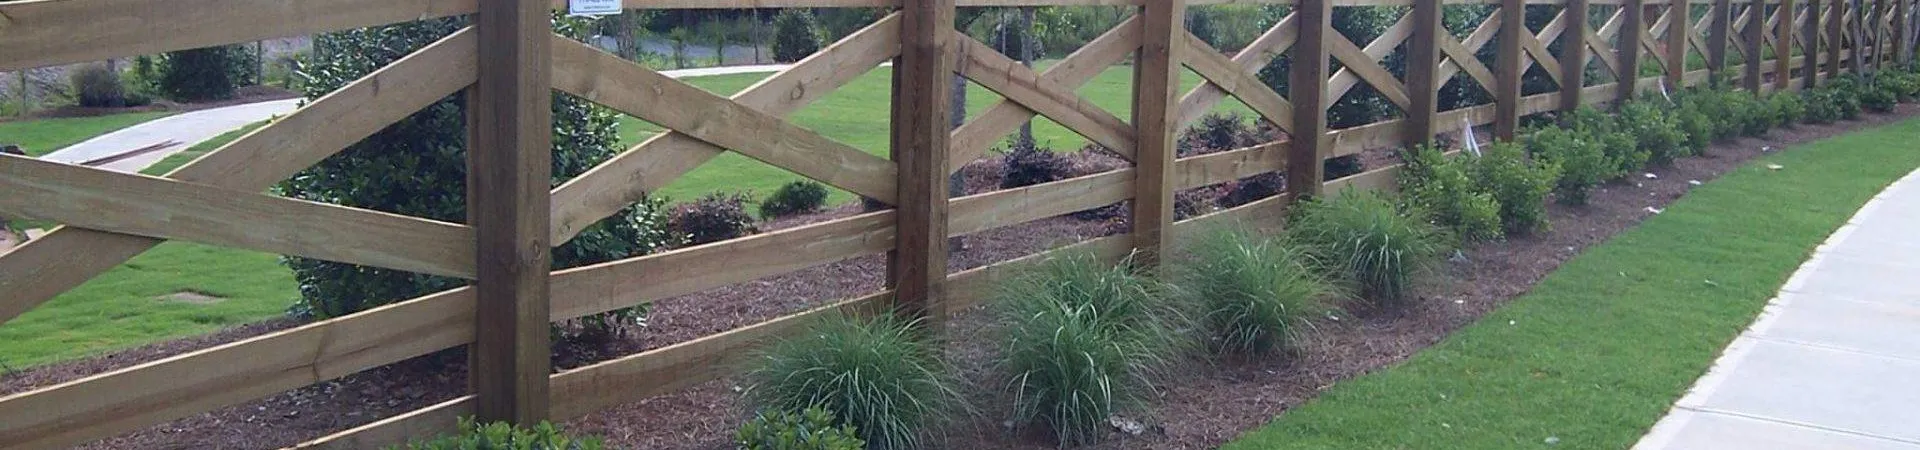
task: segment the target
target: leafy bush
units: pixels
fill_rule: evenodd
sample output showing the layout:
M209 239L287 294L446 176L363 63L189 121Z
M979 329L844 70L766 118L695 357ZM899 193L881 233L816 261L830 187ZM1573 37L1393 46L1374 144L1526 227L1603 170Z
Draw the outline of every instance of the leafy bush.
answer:
M465 223L467 166L464 104L456 94L441 100L381 130L278 185L276 189L289 197L365 208L455 223ZM298 280L301 298L292 309L297 316L333 317L466 284L463 280L304 258L284 258ZM314 58L301 65L308 99L325 95L466 25L462 19L436 19L323 34L314 39ZM664 203L656 199L646 199L578 232L573 239L553 249L553 269L566 268L647 254L679 244L679 240L667 232ZM619 151L616 115L582 100L556 94L552 105L553 131L552 175L556 183L575 177ZM591 317L580 322L593 333L624 324L637 314L618 314ZM564 19L555 23L560 31L574 32Z
M1842 106L1837 92L1829 87L1823 87L1804 91L1801 95L1806 106L1806 112L1803 117L1803 122L1818 124L1826 124L1835 122L1842 118Z
M753 217L746 211L745 204L750 201L750 196L744 193L711 193L692 202L675 205L667 222L669 230L681 236L686 236L688 245L698 245L738 238L757 232Z
M1497 143L1482 148L1482 155L1472 160L1471 176L1480 181L1499 207L1499 223L1506 235L1544 230L1549 226L1544 200L1554 187L1561 170L1558 165L1550 161L1531 160L1522 148L1512 143Z
M814 181L802 180L788 183L779 188L770 196L760 204L759 211L763 217L778 217L815 211L824 206L828 195L828 191L825 185Z
M1466 157L1447 158L1438 148L1422 145L1404 153L1402 159L1407 162L1400 174L1399 182L1406 199L1422 209L1430 212L1436 223L1451 230L1455 236L1468 241L1485 241L1497 239L1503 236L1500 213L1501 204L1474 181Z
M127 102L126 93L118 72L109 68L104 64L88 64L80 67L69 74L71 88L79 106L86 107L117 107L126 106Z
M1602 143L1589 132L1573 129L1549 127L1534 132L1527 137L1525 144L1528 154L1560 169L1552 191L1562 203L1579 205L1585 203L1591 189L1608 180L1621 177L1620 163L1608 156Z
M1833 79L1827 88L1831 91L1841 119L1850 120L1857 119L1863 107L1862 98L1868 88L1865 82L1857 73L1846 73Z
M479 426L472 418L462 417L458 423L459 432L452 436L443 436L430 440L410 443L404 446L388 447L392 449L417 450L597 450L604 447L598 438L577 438L566 435L551 423L543 422L531 428L520 428L504 422L497 422Z
M1610 168L1602 172L1601 181L1615 179L1642 169L1651 157L1651 152L1641 148L1640 143L1625 123L1611 115L1605 114L1593 109L1584 107L1571 114L1559 132L1566 133L1597 146ZM1527 147L1530 151L1536 150L1532 144Z
M813 16L808 10L801 8L788 8L780 11L773 20L774 34L771 48L775 61L783 63L790 63L799 61L819 51L821 44L817 25Z
M1691 154L1685 142L1686 137L1679 128L1677 121L1663 110L1664 105L1658 105L1650 101L1633 101L1621 106L1618 112L1619 125L1622 131L1637 138L1635 154L1643 153L1648 155L1647 163L1657 165L1669 165L1677 158Z
M1775 93L1766 100L1772 113L1771 123L1777 127L1790 126L1800 121L1807 112L1807 107L1802 96L1790 93Z
M1715 136L1715 124L1712 118L1701 112L1698 108L1683 104L1676 111L1677 126L1686 138L1685 143L1689 154L1696 155L1702 154L1707 150Z
M1333 180L1361 173L1365 171L1364 161L1360 159L1358 155L1344 155L1325 159L1323 163L1323 180Z
M1062 445L1082 444L1097 439L1112 414L1136 410L1153 399L1156 380L1194 345L1179 331L1188 327L1181 312L1169 301L1162 285L1142 274L1134 273L1127 262L1110 266L1089 253L1070 253L1043 261L1017 274L998 290L994 306L1005 348L998 369L1006 377L1005 386L1014 396L1012 423L1021 426L1040 425L1052 430Z
M1198 318L1211 349L1218 353L1262 353L1291 348L1296 339L1312 329L1312 320L1327 311L1321 301L1338 296L1335 287L1312 270L1306 254L1301 250L1238 228L1220 228L1205 231L1187 244L1186 257L1178 261L1173 269L1177 282L1198 308Z
M866 446L854 427L846 425L834 425L834 414L821 407L809 407L798 413L782 411L770 413L763 411L755 415L754 419L742 426L736 433L735 444L740 450L863 450Z
M752 355L754 367L745 374L748 384L745 396L759 410L791 411L817 407L834 413L832 423L851 425L862 439L875 448L892 449L920 448L931 430L952 419L955 412L967 410L949 366L938 357L938 348L924 341L917 323L904 321L888 313L869 319L832 315L810 325L806 332L775 343Z
M1015 188L1055 181L1072 177L1073 165L1069 159L1046 148L1040 147L1031 140L1015 138L1004 152L1004 176L1001 182L1001 188Z
M1879 85L1893 93L1899 102L1910 102L1920 98L1920 73L1901 70L1886 70L1879 73Z
M1882 79L1862 91L1859 98L1860 103L1863 109L1878 113L1890 113L1898 102L1898 93Z
M1313 199L1296 204L1287 228L1287 237L1347 281L1358 287L1358 292L1377 307L1399 306L1406 297L1414 277L1435 262L1441 251L1449 246L1442 230L1428 222L1423 211L1403 211L1379 192L1348 189L1338 195Z
M184 102L196 102L227 99L233 97L238 87L253 83L257 69L253 52L241 45L236 44L168 52L160 59L157 88L167 98Z
M1178 156L1182 157L1228 150L1251 144L1243 141L1253 132L1238 114L1230 113L1211 113L1204 116L1196 123L1184 131L1179 139Z
M1227 193L1218 199L1219 206L1229 208L1239 206L1282 193L1285 186L1285 176L1278 172L1269 172L1238 180L1229 184Z

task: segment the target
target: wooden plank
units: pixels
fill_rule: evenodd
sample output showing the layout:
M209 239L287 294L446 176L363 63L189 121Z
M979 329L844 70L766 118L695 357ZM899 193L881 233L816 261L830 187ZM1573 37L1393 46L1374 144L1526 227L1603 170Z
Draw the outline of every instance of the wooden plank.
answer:
M945 317L942 305L949 247L947 238L948 206L948 174L950 81L954 71L954 33L951 28L956 13L953 0L925 0L902 4L901 51L893 71L891 154L900 169L897 174L896 247L889 257L887 285L896 292L893 303L899 315L928 321L927 326L936 327Z
M1014 259L971 269L949 275L948 280L951 296L949 305L950 311L959 311L988 303L1009 278L1019 273L1033 263L1066 254L1082 252L1091 253L1102 262L1117 263L1131 254L1133 248L1131 238L1124 234L1091 239Z
M1620 96L1619 100L1631 100L1638 91L1640 59L1643 46L1641 42L1645 33L1644 13L1645 7L1644 0L1626 0L1626 4L1621 7L1622 11L1621 32L1617 49L1618 61L1616 76L1620 85L1618 92Z
M1589 48L1585 43L1590 23L1587 19L1590 11L1589 0L1569 0L1562 17L1570 17L1567 30L1561 35L1561 47L1564 53L1560 86L1561 111L1574 111L1584 104L1585 69L1589 60Z
M1498 13L1504 19L1496 52L1496 87L1492 90L1496 107L1494 126L1494 138L1511 142L1516 137L1519 116L1518 107L1521 91L1523 69L1521 61L1526 57L1522 50L1523 36L1529 33L1525 25L1525 10L1522 0L1503 0Z
M1561 65L1557 59L1552 55L1541 41L1542 39L1552 40L1552 37L1537 37L1531 33L1523 32L1520 41L1523 51L1529 56L1521 59L1520 73L1524 73L1535 64L1542 66L1544 72L1548 74L1550 79L1557 84L1563 82L1563 77Z
M1809 18L1801 32L1805 42L1806 50L1803 55L1807 60L1807 72L1804 76L1804 88L1812 88L1819 85L1822 75L1820 55L1823 50L1821 20L1823 8L1822 0L1807 0Z
M1128 158L1134 153L1134 131L1129 124L1076 93L1072 89L1043 78L1021 63L1005 56L992 48L958 31L953 31L957 52L957 72L1004 97Z
M1142 43L1135 62L1133 102L1133 118L1139 140L1139 152L1135 160L1135 173L1130 236L1140 264L1153 268L1173 250L1168 234L1174 219L1173 165L1176 158L1175 137L1180 125L1176 110L1179 92L1182 62L1212 61L1212 72L1245 75L1238 67L1215 51L1192 47L1196 39L1184 29L1186 10L1184 0L1156 0L1147 3L1141 10L1142 24ZM1263 86L1214 81L1225 90L1243 98L1248 93L1273 94ZM1275 111L1260 111L1271 120L1277 120ZM1272 105L1262 104L1270 110Z
M1777 36L1774 49L1775 59L1775 90L1785 90L1790 87L1793 76L1792 60L1794 39L1793 34L1796 23L1792 20L1780 20L1777 25ZM1798 11L1794 0L1782 0L1780 7L1780 15L1791 17Z
M1913 13L1912 8L1914 0L1895 0L1893 34L1892 38L1896 44L1893 51L1898 59L1896 62L1902 64L1911 64L1913 57L1913 29L1909 24ZM1818 0L1809 0L1817 10ZM1809 55L1815 54L1809 51Z
M1743 82L1744 88L1750 92L1758 94L1762 89L1763 47L1767 21L1762 18L1765 14L1764 5L1756 3L1748 6L1749 14L1752 18L1745 24L1743 41L1747 57L1744 63L1744 71Z
M1212 86L1238 99L1266 120L1277 124L1291 122L1293 113L1291 104L1245 69L1190 33L1186 33L1178 44L1187 47L1182 54L1183 64L1198 74ZM1185 126L1185 122L1174 122L1175 130Z
M165 239L175 239L423 273L473 278L473 229L460 225L375 211L211 187L136 174L130 174L9 155L0 155L0 200L0 217L40 219L108 232Z
M893 205L896 171L893 163L780 119L578 42L553 35L553 88L587 99L716 145L848 191Z
M1381 35L1360 50L1365 56L1365 61L1377 61L1388 56L1404 41L1413 35L1415 25L1412 14L1404 14L1400 19L1382 31ZM1329 82L1329 98L1337 99L1342 97L1363 79L1352 67L1343 67L1335 72ZM1338 59L1339 53L1332 56ZM1393 82L1398 85L1397 79ZM1403 108L1410 107L1404 104ZM1390 74L1388 78L1393 78Z
M1609 38L1614 34L1608 33L1607 27L1611 26L1616 27L1622 22L1624 15L1624 9L1618 11L1605 23L1598 32L1589 32L1584 38L1587 46L1593 50L1590 54L1593 58L1602 62L1606 69L1618 78L1622 73L1618 52L1605 39Z
M478 37L479 77L467 96L468 169L467 182L467 213L476 239L475 330L483 330L469 349L469 381L476 398L473 407L477 421L506 421L526 426L549 419L547 374L551 371L549 272L552 258L549 237L552 152L551 72L552 34L548 7L541 0L481 0L474 24Z
M1283 141L1262 144L1238 149L1183 158L1176 161L1173 168L1173 189L1188 189L1231 181L1265 173L1283 170L1286 162L1284 158L1290 144Z
M1457 73L1464 71L1477 83L1484 87L1491 87L1495 83L1492 71L1479 61L1475 55L1477 51L1496 36L1499 29L1499 15L1492 15L1463 41L1455 41L1449 36L1441 36L1439 42L1441 50L1445 53L1437 84L1443 85Z
M1843 25L1846 20L1845 9L1847 1L1842 0L1833 0L1828 3L1829 7L1827 25L1827 42L1829 46L1829 50L1826 55L1826 61L1830 71L1830 76L1839 76L1843 71L1843 54L1848 48L1843 31Z
M470 342L473 337L474 296L469 288L461 288L252 338L0 398L0 446L4 448L57 448L75 445L263 397Z
M1060 85L1077 87L1091 80L1112 65L1125 59L1139 46L1140 17L1133 14L1119 24L1042 72L1041 77ZM993 145L1034 116L1033 112L1012 102L1002 99L950 133L949 170L955 170L980 157Z
M1289 14L1232 57L1231 61L1243 72L1256 73L1275 57L1280 55L1295 42L1298 36L1293 14ZM1181 97L1179 105L1179 123L1183 127L1193 123L1211 111L1213 107L1230 95L1218 86L1211 83L1201 83ZM1291 125L1290 121L1279 121L1274 124L1284 130Z
M1692 33L1691 29L1692 21L1689 16L1691 6L1690 2L1684 1L1674 1L1668 5L1667 15L1670 19L1665 41L1668 63L1666 75L1668 84L1675 87L1683 86L1687 71L1688 50L1689 42L1688 38Z
M1341 40L1331 29L1332 6L1329 0L1300 0L1295 12L1300 24L1298 41L1294 47L1290 67L1289 98L1296 107L1290 149L1287 159L1287 189L1292 198L1308 198L1321 193L1323 168L1322 161L1327 142L1327 110L1332 100L1328 95L1329 40Z
M650 138L553 190L552 244L563 244L580 231L641 199L647 193L661 188L722 153L724 149L679 132L671 131ZM789 69L765 78L729 98L734 102L776 117L785 117L829 94L898 54L899 14L891 14L802 60Z
M975 233L1113 204L1132 198L1136 169L1124 168L1074 178L958 198L950 203L949 234L953 236ZM1176 171L1183 166L1175 164Z
M296 445L291 449L304 450L350 450L380 448L403 445L415 440L456 431L459 418L473 415L474 395L467 395L346 430Z
M1364 80L1378 91L1388 100L1403 109L1408 107L1410 100L1406 89L1392 73L1388 71L1369 55L1349 41L1336 33L1327 37L1329 55L1343 64L1345 68ZM1339 97L1332 95L1331 85L1327 97L1329 102L1337 101Z
M40 0L32 1L0 2L0 22L6 25L0 35L0 72L108 59L332 31L472 13L475 9L475 0Z
M269 125L253 131L169 173L167 177L235 190L261 191L399 119L465 87L474 80L474 36L465 29L308 104ZM0 255L0 293L0 324L126 261L162 241L149 238L60 226L48 234Z
M1706 49L1706 62L1709 70L1716 74L1720 73L1726 69L1729 39L1731 38L1730 27L1732 4L1731 0L1715 0L1709 12L1708 17L1711 21L1709 27Z
M1656 33L1663 32L1668 23L1668 15L1664 13L1664 7L1657 16L1655 21L1650 28L1641 31L1641 38L1639 42L1645 52L1643 61L1649 60L1655 63L1662 74L1666 73L1666 69L1670 66L1667 54L1664 50L1663 41L1656 37ZM1654 4L1646 4L1646 8L1656 8Z
M1440 130L1437 122L1438 106L1438 93L1441 83L1438 77L1441 61L1440 41L1448 37L1442 23L1442 6L1437 2L1416 2L1408 16L1412 20L1413 31L1408 44L1410 50L1406 65L1407 78L1406 83L1411 102L1406 112L1407 120L1405 143L1410 146L1426 143Z

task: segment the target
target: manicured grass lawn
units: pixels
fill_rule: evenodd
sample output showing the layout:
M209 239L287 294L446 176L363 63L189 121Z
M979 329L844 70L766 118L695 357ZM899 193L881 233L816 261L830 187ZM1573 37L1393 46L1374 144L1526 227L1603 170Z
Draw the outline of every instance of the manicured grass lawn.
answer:
M1756 161L1694 191L1655 217L1566 263L1526 295L1394 367L1340 383L1311 401L1225 447L1229 449L1550 448L1613 449L1629 448L1708 367L1713 359L1751 320L1815 246L1887 184L1920 165L1920 150L1911 141L1920 131L1920 118L1804 145ZM1767 163L1780 164L1784 170L1766 170Z
M0 143L18 144L28 155L39 156L99 135L158 118L173 114L169 111L155 111L87 117L42 119L0 122Z
M789 117L792 122L872 154L885 157L888 152L891 67L880 67ZM802 178L797 175L736 153L728 152L656 192L675 201L687 201L714 191L750 191L763 197L783 184ZM1116 66L1108 69L1078 90L1082 96L1123 120L1130 119L1132 67ZM1034 121L1035 141L1059 151L1074 151L1086 143L1085 138L1043 118ZM686 82L721 95L731 95L770 75L765 73L689 78ZM633 145L661 131L660 127L629 117L623 117L620 133L624 145ZM978 114L1000 99L998 95L977 85L970 85L967 100L969 117ZM1253 113L1236 100L1228 99L1216 111L1237 111L1244 117L1253 117ZM1187 72L1183 78L1183 93L1202 81L1198 75ZM849 193L835 189L828 201L836 203L853 199Z
M247 125L237 129L227 132L175 154L169 156L140 171L145 174L158 176L163 175L258 128L265 126L269 122L263 121Z

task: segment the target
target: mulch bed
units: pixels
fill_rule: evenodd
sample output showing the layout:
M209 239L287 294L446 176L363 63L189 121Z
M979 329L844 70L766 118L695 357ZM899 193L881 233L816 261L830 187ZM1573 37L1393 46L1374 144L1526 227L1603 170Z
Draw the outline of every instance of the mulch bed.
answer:
M1766 152L1862 127L1888 123L1920 113L1914 105L1902 105L1896 113L1835 125L1804 125L1772 133L1765 139L1744 139L1715 145L1706 155L1648 171L1658 178L1637 175L1595 191L1590 205L1576 208L1551 205L1552 231L1465 249L1463 261L1447 262L1405 314L1364 317L1326 323L1294 357L1228 363L1197 369L1166 389L1159 404L1140 418L1147 430L1138 436L1119 433L1093 448L1185 449L1214 447L1308 399L1333 383L1398 362L1521 294L1573 255L1626 229L1689 191L1691 180L1706 182ZM448 399L465 392L464 356L447 351L174 421L82 447L97 449L180 449L279 448ZM647 328L593 350L562 348L555 364L570 367L684 341L795 312L827 301L869 293L880 289L885 261L878 256L855 259L656 302ZM746 415L735 381L725 379L606 410L566 424L571 430L605 437L617 448L727 449L733 431ZM1011 432L1002 424L1008 408L988 367L995 354L985 313L959 313L948 325L948 350L974 386L980 416L951 430L945 439L951 448L1038 449L1054 447L1043 437ZM0 381L0 394L16 393L295 326L291 320L274 320L202 336L155 344L109 355L6 373ZM1057 217L971 235L949 265L956 271L1030 254L1053 246L1121 231L1114 223ZM990 162L965 168L969 191L977 192L998 183ZM771 230L845 216L858 207L851 206L765 225Z

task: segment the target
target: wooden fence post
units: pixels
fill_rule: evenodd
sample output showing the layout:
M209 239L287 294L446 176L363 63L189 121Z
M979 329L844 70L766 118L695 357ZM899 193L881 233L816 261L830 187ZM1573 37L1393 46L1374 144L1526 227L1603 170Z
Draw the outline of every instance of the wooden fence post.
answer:
M1294 109L1294 126L1291 132L1286 181L1288 190L1295 200L1320 194L1323 182L1323 170L1322 159L1327 138L1328 80L1329 53L1327 40L1331 31L1332 0L1300 0L1295 14L1299 24L1298 39L1292 49L1293 54L1290 69L1290 99Z
M1767 21L1766 6L1763 0L1751 0L1749 8L1749 19L1743 31L1744 36L1743 43L1747 50L1748 57L1744 68L1743 87L1757 96L1761 91L1763 86L1762 79L1763 68L1766 61L1764 57L1764 35Z
M1638 93L1640 58L1643 49L1642 33L1646 28L1644 13L1646 8L1644 0L1625 0L1620 7L1624 9L1618 44L1616 48L1621 73L1619 74L1617 99L1624 101L1633 99Z
M1775 90L1784 91L1792 88L1793 69L1792 71L1794 21L1797 11L1793 0L1781 0L1780 9L1781 19L1778 24L1778 28L1774 48L1776 61L1775 78Z
M1407 62L1406 88L1411 99L1407 113L1408 124L1405 141L1409 146L1420 145L1430 141L1438 130L1437 117L1438 108L1437 101L1438 94L1437 75L1440 58L1439 40L1443 31L1441 6L1438 1L1415 1L1412 12L1413 33L1408 39L1410 50Z
M1895 62L1899 64L1907 64L1911 62L1911 35L1913 31L1909 26L1911 11L1911 5L1914 0L1894 0L1896 3L1894 9L1894 22Z
M1500 14L1502 19L1498 37L1494 94L1495 98L1494 136L1496 140L1512 141L1518 132L1518 103L1520 98L1522 77L1522 62L1525 57L1520 40L1523 34L1529 32L1525 24L1524 0L1501 0Z
M1142 43L1135 66L1133 102L1137 142L1134 199L1131 229L1135 249L1139 251L1134 261L1148 267L1156 266L1169 247L1169 235L1174 219L1172 165L1176 156L1174 139L1179 125L1177 111L1181 69L1178 53L1183 48L1185 9L1184 0L1147 0L1142 8Z
M1713 75L1724 76L1726 65L1731 23L1733 18L1731 0L1715 0L1710 11L1711 23L1708 31L1707 66Z
M1562 54L1560 62L1562 70L1561 82L1561 110L1572 111L1582 107L1585 83L1586 63L1589 58L1589 49L1584 38L1590 28L1588 0L1568 0L1565 12L1570 22L1561 36Z
M954 0L916 0L902 3L900 31L901 52L893 70L891 158L897 165L896 248L889 255L888 285L894 289L896 312L909 319L925 319L935 324L944 318L943 298L949 248L947 240L949 103L954 64L952 56L955 7Z
M1665 40L1666 57L1669 62L1667 67L1666 80L1669 89L1678 89L1685 86L1685 77L1687 70L1687 61L1690 30L1692 25L1689 10L1691 5L1690 0L1669 0L1668 9L1669 23Z
M549 2L536 0L480 0L474 19L477 36L478 78L468 97L468 217L476 236L476 337L471 349L470 381L475 395L474 413L481 421L509 421L526 425L548 419L550 357L549 332L549 222L552 136Z
M1843 63L1842 52L1849 47L1845 45L1843 24L1846 20L1845 11L1848 0L1830 0L1826 16L1827 40L1827 54L1825 55L1829 72L1829 77L1835 77L1842 73Z
M1822 74L1822 58L1820 57L1822 48L1822 37L1820 26L1823 15L1823 9L1822 0L1807 0L1808 10L1808 21L1802 32L1806 42L1804 54L1806 69L1806 77L1802 88L1812 88L1819 85Z

